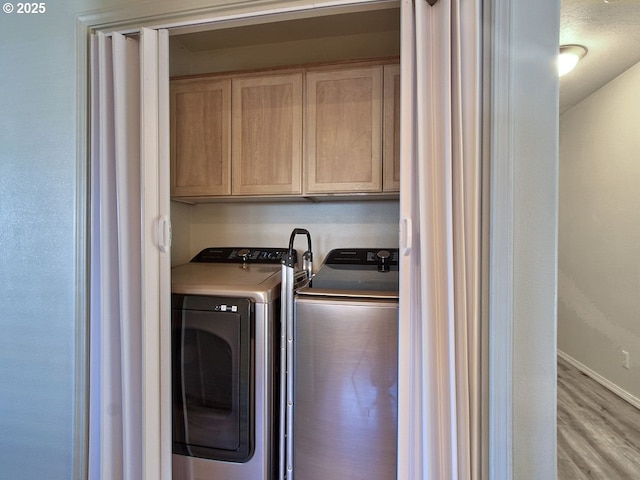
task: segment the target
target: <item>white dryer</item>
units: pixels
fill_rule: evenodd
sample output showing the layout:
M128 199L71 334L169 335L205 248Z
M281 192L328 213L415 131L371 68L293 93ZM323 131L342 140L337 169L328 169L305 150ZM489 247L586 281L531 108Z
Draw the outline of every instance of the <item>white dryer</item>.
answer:
M280 308L281 260L287 250L275 248L206 248L190 262L172 269L172 332L173 480L180 480L273 480L277 476L278 443L277 418L280 390L277 384L279 378L280 348L279 312Z

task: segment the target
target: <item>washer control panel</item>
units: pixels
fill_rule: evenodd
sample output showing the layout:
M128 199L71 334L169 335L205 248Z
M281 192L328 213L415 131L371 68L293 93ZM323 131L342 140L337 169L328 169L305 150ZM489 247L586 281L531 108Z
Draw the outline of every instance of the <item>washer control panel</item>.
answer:
M381 249L354 248L352 249L333 249L328 255L324 263L328 265L360 265L360 266L384 264L389 266L394 265L398 265L398 261L399 249L395 248Z

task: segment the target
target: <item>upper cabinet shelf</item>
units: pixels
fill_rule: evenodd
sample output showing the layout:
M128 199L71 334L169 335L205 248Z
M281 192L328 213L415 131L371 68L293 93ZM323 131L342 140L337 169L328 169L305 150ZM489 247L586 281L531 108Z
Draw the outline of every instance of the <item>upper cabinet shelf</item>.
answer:
M224 74L171 80L171 193L174 198L194 202L250 196L255 198L310 197L357 194L360 199L369 194L374 198L399 191L399 65L384 60L290 69L276 69L252 73Z

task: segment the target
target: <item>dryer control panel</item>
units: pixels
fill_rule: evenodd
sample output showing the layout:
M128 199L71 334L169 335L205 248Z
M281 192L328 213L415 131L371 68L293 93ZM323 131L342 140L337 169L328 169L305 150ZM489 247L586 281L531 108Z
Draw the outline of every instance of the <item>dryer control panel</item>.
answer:
M204 249L195 256L191 261L197 263L247 263L270 264L281 264L282 260L287 253L287 248L268 248L263 247L259 248L239 247L210 247Z

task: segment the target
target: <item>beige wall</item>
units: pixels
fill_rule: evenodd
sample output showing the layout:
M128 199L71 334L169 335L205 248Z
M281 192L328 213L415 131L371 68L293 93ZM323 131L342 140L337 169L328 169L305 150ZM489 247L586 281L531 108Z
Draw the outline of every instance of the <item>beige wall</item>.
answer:
M560 119L560 163L558 348L623 390L640 400L640 248L640 88L640 63L562 115ZM621 368L622 349L630 353L631 369Z

